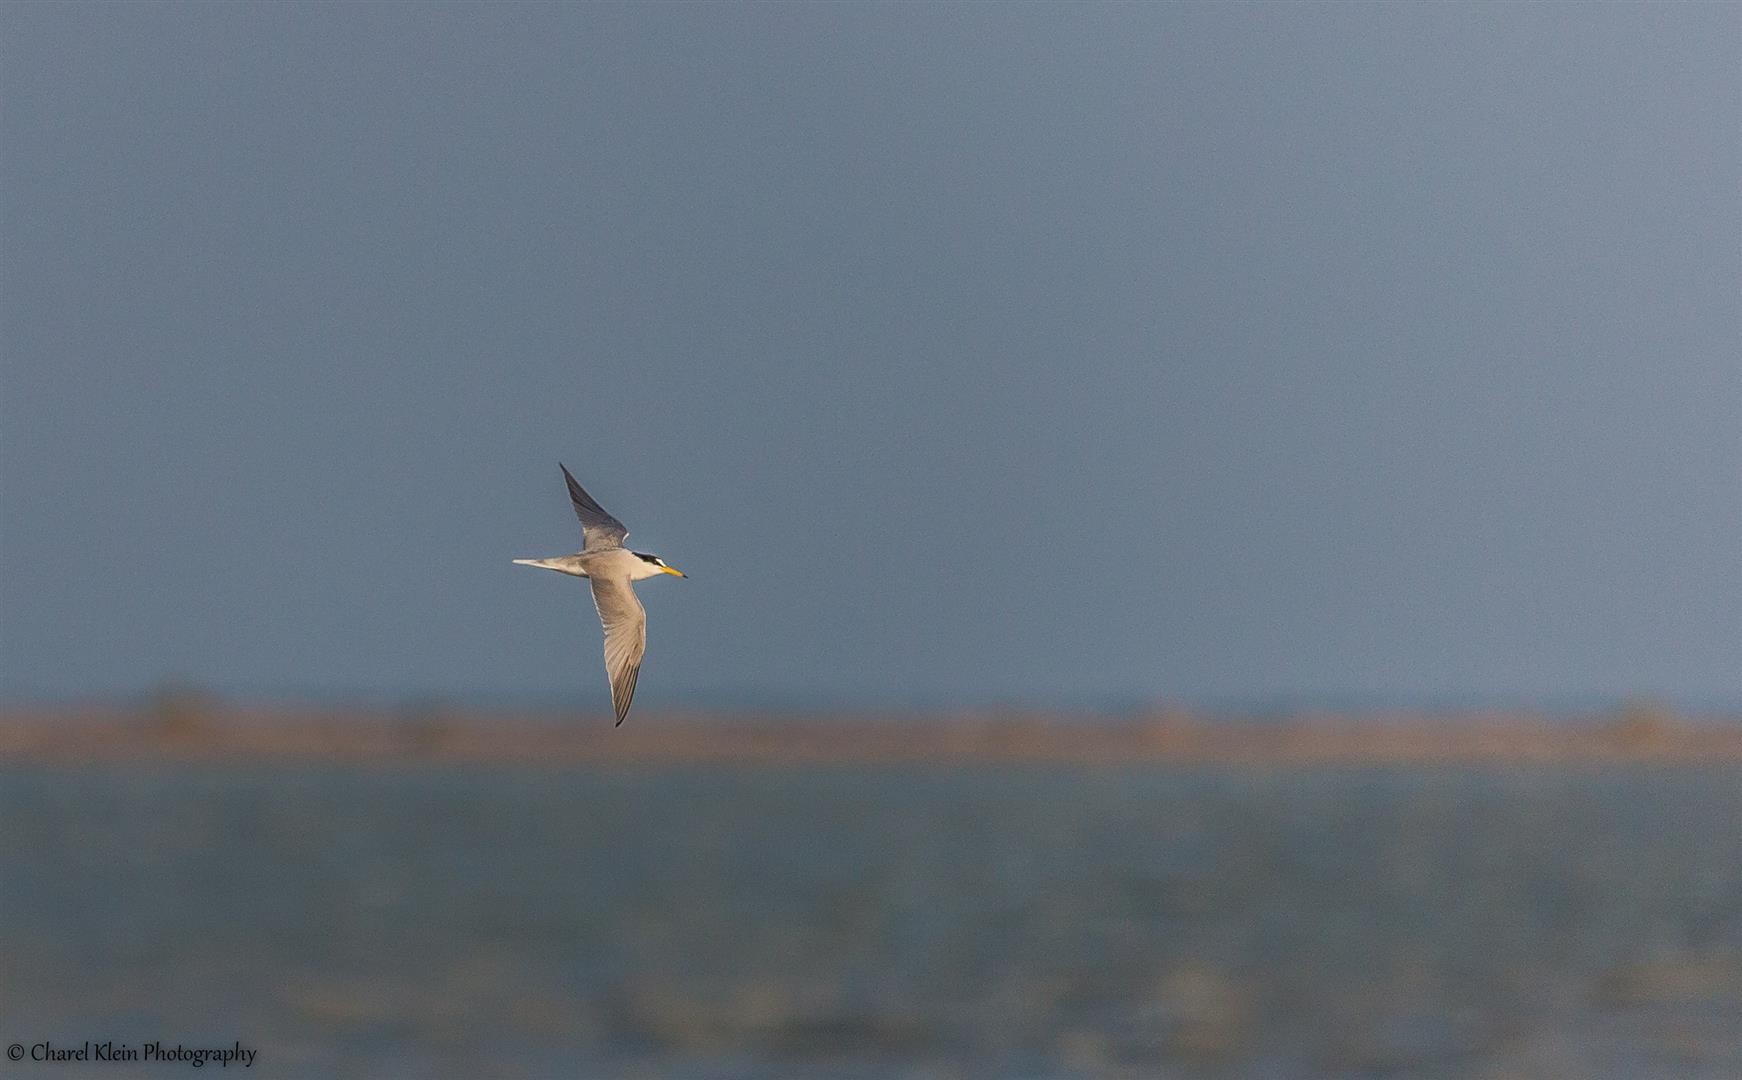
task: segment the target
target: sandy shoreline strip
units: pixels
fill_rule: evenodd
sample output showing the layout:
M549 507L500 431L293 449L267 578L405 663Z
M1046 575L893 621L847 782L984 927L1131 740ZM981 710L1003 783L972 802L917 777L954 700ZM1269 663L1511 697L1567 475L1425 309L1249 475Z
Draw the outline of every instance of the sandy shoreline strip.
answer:
M1549 717L1534 713L1386 714L1307 714L1267 718L1205 717L1174 711L1119 718L992 712L895 716L639 714L620 730L601 715L422 708L393 710L269 707L172 700L140 708L74 707L0 710L0 762L163 761L513 762L555 764L591 762L795 763L956 762L1196 763L1238 765L1628 763L1742 765L1742 717L1689 720L1643 706L1601 716Z

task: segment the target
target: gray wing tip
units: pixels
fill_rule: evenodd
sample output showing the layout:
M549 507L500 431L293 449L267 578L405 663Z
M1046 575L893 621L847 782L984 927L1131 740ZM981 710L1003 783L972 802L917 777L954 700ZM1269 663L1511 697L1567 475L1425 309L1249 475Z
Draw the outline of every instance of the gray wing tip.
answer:
M559 467L563 473L571 504L583 527L583 535L589 530L597 529L627 536L627 529L598 503L576 480L563 463L559 462Z
M614 702L616 710L616 721L613 727L620 727L626 719L635 691L638 679L639 665L629 669L624 677L622 686L613 690L617 691L614 695Z

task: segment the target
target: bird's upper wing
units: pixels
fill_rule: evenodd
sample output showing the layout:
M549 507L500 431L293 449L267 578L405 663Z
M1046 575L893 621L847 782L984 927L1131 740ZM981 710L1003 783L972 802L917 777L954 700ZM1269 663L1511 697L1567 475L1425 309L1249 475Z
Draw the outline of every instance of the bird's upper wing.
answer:
M603 628L605 664L609 678L617 725L621 725L627 715L635 690L646 641L646 613L627 578L591 576L590 581L595 602Z
M593 551L622 546L629 532L626 527L602 508L579 484L565 466L559 464L565 478L573 507L583 527L583 551Z

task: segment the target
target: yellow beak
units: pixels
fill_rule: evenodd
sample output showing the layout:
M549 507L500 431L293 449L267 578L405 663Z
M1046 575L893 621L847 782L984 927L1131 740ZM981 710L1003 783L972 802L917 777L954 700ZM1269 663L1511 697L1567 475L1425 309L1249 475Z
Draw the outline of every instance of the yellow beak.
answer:
M687 575L680 571L670 566L661 566L660 569L664 572L682 578L687 578Z

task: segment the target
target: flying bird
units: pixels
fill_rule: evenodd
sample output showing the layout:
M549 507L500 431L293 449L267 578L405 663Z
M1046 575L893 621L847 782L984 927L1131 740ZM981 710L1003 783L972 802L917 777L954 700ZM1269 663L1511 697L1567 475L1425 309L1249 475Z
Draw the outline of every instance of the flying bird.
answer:
M617 726L621 726L630 708L646 644L646 614L633 589L632 582L666 574L683 578L688 577L655 555L632 551L623 546L629 530L599 505L559 461L572 505L582 525L583 549L578 554L540 559L514 559L514 564L534 566L588 579L604 633L604 652Z

